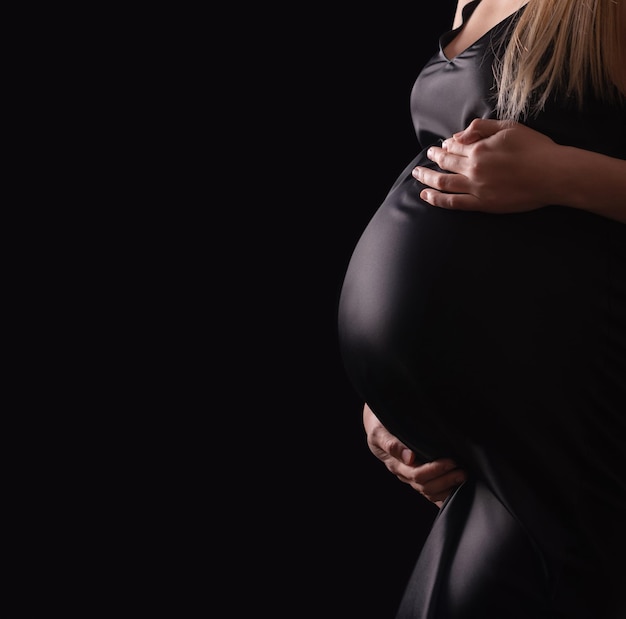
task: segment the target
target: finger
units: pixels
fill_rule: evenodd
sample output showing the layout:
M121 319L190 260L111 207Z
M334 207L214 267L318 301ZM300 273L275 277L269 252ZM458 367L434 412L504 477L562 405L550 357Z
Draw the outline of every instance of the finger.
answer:
M406 465L399 464L397 460L391 459L384 461L388 471L394 475L398 480L417 489L417 485L413 480L411 476L410 471L408 471L409 475L405 474L407 471Z
M423 487L423 491L426 495L433 496L448 492L460 485L466 478L466 473L460 469L456 469L445 474L437 478L433 479L422 485Z
M429 204L435 206L452 210L471 211L479 210L480 201L477 197L467 193L446 193L428 188L421 191L420 198Z
M459 174L466 174L468 166L468 158L466 154L467 150L472 147L459 144L457 148L457 152L442 148L435 148L429 149L428 156L433 161L443 170Z
M470 145L458 140L454 138L449 138L443 141L441 147L444 152L455 155L467 157Z
M460 132L453 134L454 139L463 144L470 144L484 138L488 137L509 126L511 122L492 119L483 119L479 118L473 120L466 129Z
M389 460L387 463L388 468L397 476L406 482L421 490L430 487L436 491L442 490L454 484L454 477L459 476L463 477L466 474L457 466L455 462L449 459L441 460L426 463L415 466L408 466L397 461Z
M451 458L446 458L420 464L417 466L411 467L409 471L406 472L406 475L411 477L412 481L423 485L448 473L455 470L459 470L457 465Z
M423 496L430 501L434 503L439 503L444 501L454 490L454 488L437 493L432 493L424 490L418 486L414 484L410 484L412 488L418 492Z
M453 153L444 148L432 147L428 149L427 154L428 158L436 163L443 170L460 174L464 174L467 168L468 160L466 156L462 153Z
M461 174L453 173L440 172L419 166L415 168L412 172L413 177L424 185L444 192L453 193L469 193L472 187L471 183L467 177Z
M444 499L460 485L465 481L467 477L464 471L458 469L425 484L419 484L413 481L410 485L430 500L434 502Z
M412 464L414 457L413 453L398 439L384 428L380 426L373 431L368 437L368 442L370 446L382 451L387 455L406 464Z

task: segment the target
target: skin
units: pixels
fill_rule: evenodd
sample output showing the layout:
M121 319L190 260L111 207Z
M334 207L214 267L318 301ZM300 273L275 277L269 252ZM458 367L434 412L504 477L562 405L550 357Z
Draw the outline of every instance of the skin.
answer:
M552 204L586 210L626 224L626 161L581 149L559 145L546 136L521 124L487 119L475 119L466 129L445 140L441 147L432 147L428 153L428 157L451 175L416 166L413 176L431 188L422 191L421 198L430 204L442 208L500 213L524 212ZM468 21L443 50L446 57L453 58L480 38L484 33L525 4L527 0L482 0ZM453 28L462 26L462 10L470 0L458 0ZM626 40L626 2L622 2L620 19L623 35ZM618 76L617 86L626 96L626 70Z
M451 59L467 48L497 24L513 13L526 3L526 0L482 0L472 14L471 18L457 35L443 50L446 57ZM462 10L471 0L460 0L457 5L453 25L453 29L459 28L463 24Z
M475 119L465 130L444 141L442 146L429 148L428 157L449 174L420 167L413 169L413 177L429 187L421 192L420 197L433 206L450 209L480 211L501 214L529 211L552 203L587 210L626 224L626 161L580 149L559 145L546 136L521 124L487 119ZM465 479L465 474L452 460L444 459L425 464L416 463L414 455L408 448L386 430L366 404L362 415L369 448L399 480L408 484L439 507L452 490Z
M433 206L450 209L480 211L501 214L529 211L553 204L585 210L626 224L626 161L584 150L557 144L546 136L521 124L487 119L474 119L466 129L445 140L441 146L429 148L428 157L448 174L417 166L411 174L427 187L419 196ZM408 484L439 508L447 497L466 477L466 472L458 468L454 461L446 458L423 464L416 462L414 453L388 431L365 403L363 411L363 421L370 450L401 481ZM491 28L524 4L524 0L482 0L465 26L443 51L447 58L452 58L465 49ZM462 25L462 9L471 0L460 0L457 6L453 28ZM622 25L626 39L626 2L622 2ZM626 94L626 74L617 87Z
M431 147L427 156L452 175L417 166L413 171L414 178L430 187L421 192L420 197L431 205L447 209L472 210L502 214L529 211L553 204L586 210L626 224L626 161L590 151L557 144L546 136L521 124L487 119L475 119L465 130L444 141L441 147Z
M451 492L455 488L466 479L466 473L458 467L452 459L444 458L424 464L416 462L414 453L385 428L366 403L363 410L363 422L366 433L368 447L375 456L384 463L388 470L404 483L408 484L427 499L439 507Z

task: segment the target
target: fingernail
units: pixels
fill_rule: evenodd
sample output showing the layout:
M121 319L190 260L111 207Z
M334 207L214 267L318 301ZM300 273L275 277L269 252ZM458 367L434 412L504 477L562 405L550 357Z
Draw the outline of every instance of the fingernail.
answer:
M406 464L410 464L412 459L412 452L408 449L404 449L402 452L401 457L402 461Z
M416 168L412 170L412 176L418 180L420 180L420 178L421 170L418 168Z

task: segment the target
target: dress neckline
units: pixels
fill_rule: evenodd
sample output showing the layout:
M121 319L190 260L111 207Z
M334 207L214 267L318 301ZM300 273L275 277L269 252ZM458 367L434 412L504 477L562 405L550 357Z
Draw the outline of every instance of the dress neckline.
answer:
M517 16L525 8L526 3L509 15L507 16L490 28L482 35L459 52L450 58L445 54L444 49L457 35L465 25L467 21L471 16L481 0L472 0L465 5L462 10L462 22L457 28L449 30L439 37L439 51L441 56L450 64L479 44L487 37L491 35L494 31Z

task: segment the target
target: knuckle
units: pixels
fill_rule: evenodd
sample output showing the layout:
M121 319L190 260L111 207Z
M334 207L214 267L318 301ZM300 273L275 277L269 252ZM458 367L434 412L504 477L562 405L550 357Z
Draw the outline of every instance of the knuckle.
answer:
M443 199L445 207L451 210L459 210L459 206L455 195L451 194L446 194Z
M379 444L380 448L384 450L388 454L392 455L393 451L395 447L396 443L393 437L387 435L379 439Z
M444 191L450 191L454 178L451 174L445 174L440 178L439 185L439 189L443 190Z
M483 140L480 140L473 144L473 151L475 155L483 155L491 149L491 146ZM476 167L477 165L475 162L473 167Z

